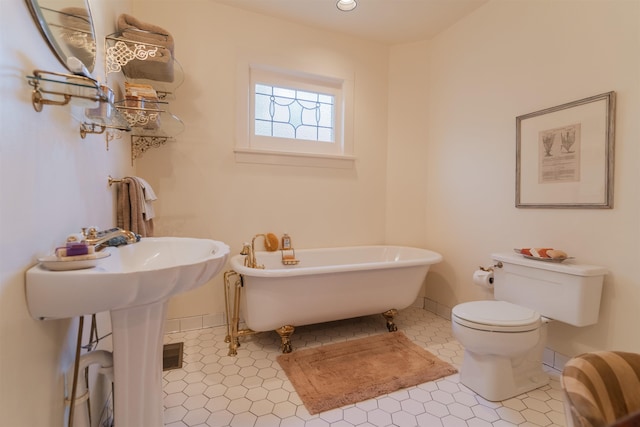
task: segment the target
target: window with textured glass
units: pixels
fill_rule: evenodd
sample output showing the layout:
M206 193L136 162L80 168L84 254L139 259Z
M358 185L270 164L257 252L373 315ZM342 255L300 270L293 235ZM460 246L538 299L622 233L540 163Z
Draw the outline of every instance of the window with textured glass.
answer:
M335 97L331 94L322 93L259 83L254 86L255 103L254 130L255 135L322 142L335 142L334 124L335 114Z
M272 65L258 64L247 58L242 58L238 63L236 140L234 150L236 160L240 162L286 165L352 168L355 160L353 147L353 108L354 80L352 75L341 73L326 73L329 67L319 64L312 69L300 70L284 67L288 64Z
M344 155L343 109L343 80L284 70L254 66L250 70L250 94L249 122L250 148L254 150L273 151L291 153L329 155Z

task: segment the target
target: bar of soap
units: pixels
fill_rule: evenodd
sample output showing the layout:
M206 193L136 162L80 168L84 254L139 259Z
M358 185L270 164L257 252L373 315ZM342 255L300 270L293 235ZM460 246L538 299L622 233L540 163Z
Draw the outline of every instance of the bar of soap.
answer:
M548 251L547 250L547 254L550 258L555 259L565 259L568 257L566 253L567 252L565 252L561 250L553 249Z
M66 256L72 256L85 255L89 253L89 249L87 244L83 242L68 242L66 246Z

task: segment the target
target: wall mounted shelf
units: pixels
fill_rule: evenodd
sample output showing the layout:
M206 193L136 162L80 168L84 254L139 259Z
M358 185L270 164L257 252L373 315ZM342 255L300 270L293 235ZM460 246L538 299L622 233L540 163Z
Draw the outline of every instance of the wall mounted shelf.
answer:
M102 133L108 128L128 131L132 129L126 120L115 107L112 103L108 88L99 84L96 80L83 76L38 70L34 70L33 76L27 76L28 83L33 87L32 94L32 105L37 112L42 112L44 105L61 106L70 105L72 109L71 115L80 122L80 134L83 139L87 133Z
M121 73L127 81L152 85L158 94L159 99L166 100L175 99L175 90L184 82L184 72L180 64L163 46L129 39L122 37L121 33L114 33L105 37L105 49L106 73Z
M142 31L138 32L128 29L126 38L121 31L105 36L105 73L106 77L117 73L124 78L125 90L120 91L127 94L114 104L131 128L131 160L139 159L149 149L162 146L182 132L185 127L183 121L168 111L168 100L175 99L175 90L184 82L184 72L181 66L173 56L173 49L161 44L155 44L148 41L149 34ZM126 88L128 84L153 87L152 99L141 96L130 96Z
M155 104L155 108L129 107L125 106L123 101L116 102L116 107L128 122L132 130L131 135L131 153L132 161L142 156L148 149L163 146L167 141L172 140L185 129L184 123L178 117L163 109L167 103L159 101L154 101L150 104Z

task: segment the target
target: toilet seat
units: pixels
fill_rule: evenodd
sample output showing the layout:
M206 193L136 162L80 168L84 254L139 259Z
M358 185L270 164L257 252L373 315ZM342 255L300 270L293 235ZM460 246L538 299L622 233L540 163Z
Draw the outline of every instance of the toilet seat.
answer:
M452 320L462 326L483 331L498 332L523 332L535 330L539 328L541 324L541 317L539 313L533 310L504 301L474 301L460 304L455 306L452 310Z

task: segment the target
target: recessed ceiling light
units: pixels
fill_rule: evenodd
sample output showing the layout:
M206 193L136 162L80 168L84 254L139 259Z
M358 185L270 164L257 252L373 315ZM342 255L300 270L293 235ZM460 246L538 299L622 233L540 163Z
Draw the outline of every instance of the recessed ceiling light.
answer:
M357 4L356 0L338 0L336 4L337 8L342 11L351 11L356 8Z

